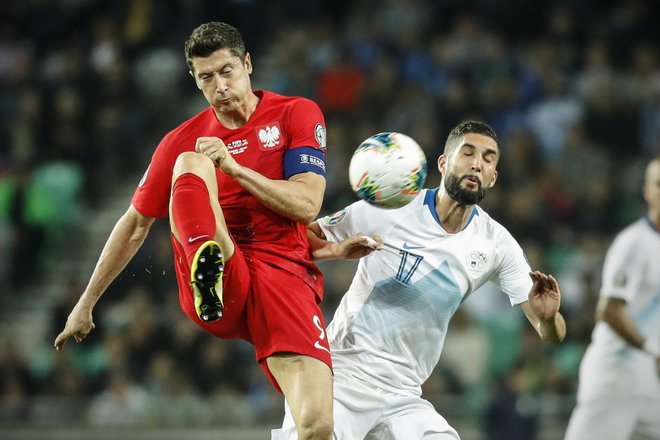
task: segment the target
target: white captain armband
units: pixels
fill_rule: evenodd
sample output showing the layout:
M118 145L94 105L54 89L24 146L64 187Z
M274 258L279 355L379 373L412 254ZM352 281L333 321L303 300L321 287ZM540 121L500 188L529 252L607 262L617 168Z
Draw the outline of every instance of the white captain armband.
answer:
M324 151L313 147L300 147L286 151L284 158L284 175L287 179L293 175L306 172L312 172L324 176L326 175L325 167L326 163Z

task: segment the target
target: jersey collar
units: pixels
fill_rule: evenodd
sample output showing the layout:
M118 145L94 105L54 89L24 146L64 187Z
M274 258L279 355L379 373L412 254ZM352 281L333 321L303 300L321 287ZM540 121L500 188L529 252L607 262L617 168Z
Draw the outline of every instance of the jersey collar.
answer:
M443 226L438 216L436 208L436 196L438 192L439 188L429 189L426 192L423 204L426 205L435 221L441 226ZM477 207L475 206L472 211L464 229L469 225L473 218L479 214Z
M652 221L650 215L646 214L644 217L648 226L656 233L660 234L660 231Z

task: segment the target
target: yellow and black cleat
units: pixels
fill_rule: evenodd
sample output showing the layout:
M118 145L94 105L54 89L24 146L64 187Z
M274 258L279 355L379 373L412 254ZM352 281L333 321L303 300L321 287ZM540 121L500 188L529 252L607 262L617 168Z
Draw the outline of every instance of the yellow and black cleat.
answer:
M196 253L191 266L191 281L194 296L196 312L200 319L205 322L210 322L215 321L221 318L223 313L222 290L222 282L224 267L224 260L221 249L217 242L213 241L207 241L200 246Z

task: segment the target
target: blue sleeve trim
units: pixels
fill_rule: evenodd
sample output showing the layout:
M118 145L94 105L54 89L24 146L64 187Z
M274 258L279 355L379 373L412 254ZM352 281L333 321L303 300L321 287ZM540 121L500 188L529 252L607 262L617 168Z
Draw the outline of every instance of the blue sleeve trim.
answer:
M326 163L324 151L311 147L300 147L286 151L284 158L284 175L286 179L296 174L307 172L312 172L324 176L326 175Z

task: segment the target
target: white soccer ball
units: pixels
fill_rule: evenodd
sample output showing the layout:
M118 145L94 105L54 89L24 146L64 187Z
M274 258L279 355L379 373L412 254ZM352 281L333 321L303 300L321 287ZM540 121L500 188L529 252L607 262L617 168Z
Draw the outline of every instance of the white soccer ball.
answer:
M349 178L352 189L358 197L377 207L390 209L399 208L411 202L423 187L427 174L427 168L426 159L422 149L415 140L408 136L397 132L384 132L372 136L361 143L355 151L351 159L349 167Z

